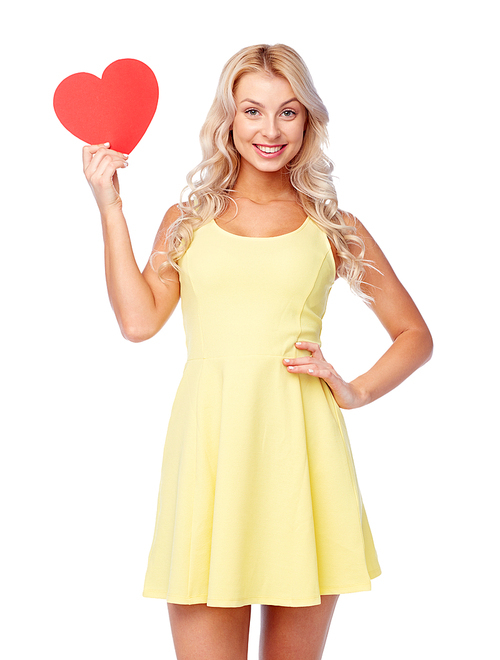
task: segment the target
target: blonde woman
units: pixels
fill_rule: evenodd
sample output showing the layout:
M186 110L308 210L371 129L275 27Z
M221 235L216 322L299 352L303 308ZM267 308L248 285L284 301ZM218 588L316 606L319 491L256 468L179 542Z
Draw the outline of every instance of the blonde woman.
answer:
M127 156L100 144L83 147L84 169L100 210L104 234L106 275L111 303L124 337L135 342L149 339L163 327L181 297L189 358L174 402L166 440L154 535L143 596L166 599L178 660L247 659L251 604L261 604L260 660L316 660L321 658L338 594L368 590L380 570L355 471L341 410L363 406L389 392L431 357L432 340L426 324L373 238L355 217L339 210L331 176L332 164L324 152L328 114L299 55L289 47L260 45L243 49L227 62L201 135L203 161L188 176L188 196L167 211L156 238L151 257L142 274L134 259L118 189L117 170L127 166ZM372 309L394 342L374 366L351 382L345 382L320 349L321 324L330 288L340 275Z

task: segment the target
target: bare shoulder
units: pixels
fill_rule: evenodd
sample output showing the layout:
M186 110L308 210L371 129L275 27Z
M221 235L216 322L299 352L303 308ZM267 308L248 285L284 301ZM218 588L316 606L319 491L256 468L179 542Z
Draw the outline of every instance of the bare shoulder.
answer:
M169 228L181 215L181 209L179 204L174 204L169 207L164 216L157 233L154 243L153 250L160 251L158 250L164 249L167 232Z
M350 242L349 247L352 254L359 257L364 250L364 258L372 267L366 266L364 280L368 284L371 289L369 295L373 295L374 288L378 289L390 279L395 282L397 279L391 266L381 248L367 228L353 213L339 210L346 224L354 229L353 235L361 240L362 244L354 240Z
M375 240L366 227L353 213L339 209L339 212L347 226L352 227L354 231L354 235L360 238L363 242L365 249L368 249L375 244L376 246ZM358 256L362 248L358 244L353 242L350 247L354 255Z
M352 241L349 246L351 252L357 257L364 251L364 260L369 264L365 269L364 282L368 284L368 288L363 287L366 292L373 296L375 292L384 289L390 283L396 286L400 285L392 268L383 251L365 225L352 213L344 211L340 211L346 225L353 227L354 231L354 235L362 241L362 245L358 242Z
M371 241L373 240L366 230L355 215L344 210L338 209L337 213L340 214L346 226L353 228L353 235L358 235L365 245L366 244L366 240ZM330 243L336 266L337 273L336 277L338 277L338 271L340 267L341 261L340 257L339 257L334 243L330 240ZM361 244L353 242L349 247L350 251L357 257L361 252Z
M163 273L162 279L167 280L163 282L159 279L157 270L158 266L166 261L165 255L167 248L167 233L172 224L181 216L181 210L179 204L174 204L167 209L163 217L155 238L150 257L144 269L143 274L156 296L164 291L167 281L178 284L179 280L178 273L171 265L167 266Z
M178 218L180 217L182 211L181 206L179 203L171 205L166 212L164 217L164 221L173 222Z

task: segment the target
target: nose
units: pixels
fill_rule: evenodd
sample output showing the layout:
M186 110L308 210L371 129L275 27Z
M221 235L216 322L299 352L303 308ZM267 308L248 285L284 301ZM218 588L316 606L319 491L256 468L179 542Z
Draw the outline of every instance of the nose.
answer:
M262 135L268 139L273 140L278 138L281 134L277 119L272 116L267 117L262 128Z

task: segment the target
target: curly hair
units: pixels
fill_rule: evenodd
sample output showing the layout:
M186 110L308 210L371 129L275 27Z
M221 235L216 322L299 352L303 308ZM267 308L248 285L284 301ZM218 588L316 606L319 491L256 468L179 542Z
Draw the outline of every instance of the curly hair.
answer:
M327 235L333 244L339 259L338 275L344 278L354 292L368 303L372 298L361 290L366 264L364 243L356 233L354 216L339 210L336 191L332 179L333 164L323 150L328 144L327 124L329 119L328 112L317 92L307 67L298 53L285 44L248 46L230 58L223 68L214 100L200 132L202 160L187 176L187 186L182 190L178 219L171 224L165 236L166 251L155 251L151 257L151 266L156 255L165 255L157 269L160 279L169 265L179 270L177 263L190 245L196 229L222 214L232 200L230 194L239 174L240 156L234 145L231 128L236 111L234 95L241 77L248 73L264 73L285 78L289 83L296 97L307 110L307 124L301 149L287 165L290 181L305 212ZM351 250L355 244L359 248L357 256ZM186 200L182 201L185 191L189 191Z

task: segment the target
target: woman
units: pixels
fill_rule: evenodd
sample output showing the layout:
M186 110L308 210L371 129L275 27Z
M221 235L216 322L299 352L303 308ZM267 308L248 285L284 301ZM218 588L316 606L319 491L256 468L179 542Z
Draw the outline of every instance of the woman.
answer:
M390 391L430 358L433 342L423 319L370 234L356 218L339 210L331 177L332 165L323 152L328 115L303 61L293 49L278 45L246 47L225 65L215 99L201 132L203 162L188 175L190 191L187 200L169 208L163 220L148 264L141 274L134 259L118 189L117 169L127 166L127 156L100 144L83 147L84 170L101 212L105 246L106 277L111 303L124 336L131 341L143 341L158 333L173 311L181 294L189 357L173 406L166 442L154 536L143 595L166 599L178 659L247 658L251 604L262 603L261 660L320 659L338 594L370 589L370 580L381 573L357 482L341 410L363 406ZM371 369L348 384L343 380L320 350L321 321L332 283L341 275L371 307L394 341L389 349Z

